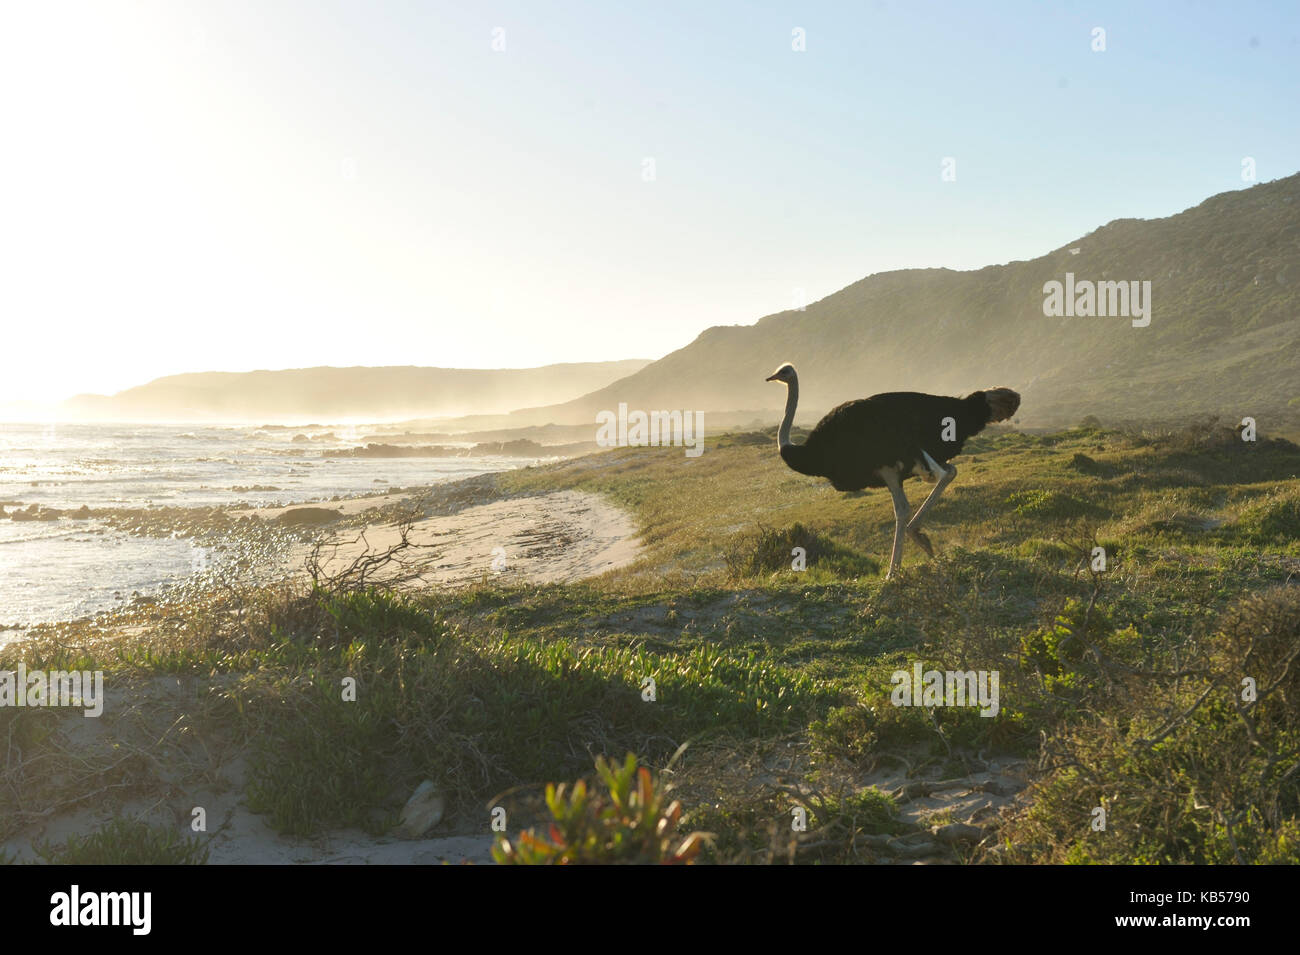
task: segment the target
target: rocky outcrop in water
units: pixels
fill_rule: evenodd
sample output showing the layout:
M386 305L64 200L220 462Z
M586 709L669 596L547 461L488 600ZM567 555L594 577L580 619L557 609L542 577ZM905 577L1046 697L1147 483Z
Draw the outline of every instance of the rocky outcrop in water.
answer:
M439 445L398 445L383 443L369 443L363 447L324 452L324 457L401 458L481 457L488 456L523 457L531 458L562 457L588 453L597 449L595 442L584 442L562 445L543 445L533 440L523 438L507 441L479 443L470 448Z
M0 506L0 520L6 517L14 521L53 521L62 518L67 518L73 520L87 520L98 515L85 504L76 509L63 509L48 507L37 504L32 504L24 509L18 509L6 514L4 508Z
M63 511L53 508L47 508L37 504L31 504L26 509L16 510L8 515L12 521L49 521L56 520L63 515Z

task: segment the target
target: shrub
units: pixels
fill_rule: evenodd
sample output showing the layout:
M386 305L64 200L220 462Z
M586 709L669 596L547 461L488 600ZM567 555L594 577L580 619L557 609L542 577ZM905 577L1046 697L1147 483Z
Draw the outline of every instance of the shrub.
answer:
M1300 729L1300 708L1295 704L1300 698L1300 586L1282 585L1258 594L1246 596L1225 612L1219 624L1223 639L1222 660L1234 686L1239 686L1241 676L1252 676L1260 690L1276 684L1282 697L1270 706L1261 701L1261 712L1276 716L1283 726Z
M636 756L629 753L622 767L612 766L602 757L596 759L596 770L605 789L590 793L584 779L577 782L570 791L566 785L547 784L545 801L553 819L544 835L528 829L513 843L501 835L491 851L495 861L501 864L540 865L593 864L692 864L709 836L695 831L680 841L676 831L683 811L677 800L666 804L666 793L646 767L638 768Z
M1221 424L1218 415L1203 415L1176 421L1152 421L1130 424L1123 429L1124 434L1131 442L1140 447L1148 446L1170 451L1193 452L1237 446L1241 444L1234 429Z
M352 638L373 639L407 634L430 640L435 639L445 632L441 623L427 610L400 597L379 590L370 589L329 596L321 594L323 608L334 622L338 636L344 645Z
M1089 644L1104 655L1124 650L1140 642L1140 637L1132 626L1117 632L1107 613L1099 606L1088 607L1087 603L1077 598L1069 598L1064 607L1049 626L1040 628L1024 636L1021 642L1022 657L1026 667L1040 673L1048 693L1063 694L1069 690L1082 690L1093 686L1099 673L1099 665L1096 658L1088 650Z
M1087 705L1062 707L1043 751L1050 771L1040 780L1029 808L1002 829L1013 859L1020 861L1094 863L1271 863L1300 861L1300 796L1294 779L1300 766L1300 734L1294 702L1300 683L1300 587L1281 587L1243 599L1223 614L1214 630L1155 653L1150 661L1139 661L1095 608L1087 629L1113 679L1079 680L1073 696ZM1091 652L1081 659L1063 639L1053 644L1045 633L1037 651L1045 664L1058 663L1061 674L1087 674ZM1064 612L1055 631L1077 632L1079 627L1077 606ZM1105 831L1091 831L1091 813L1101 805L1107 812ZM1243 693L1242 676L1254 678L1257 696Z
M250 721L249 804L280 832L304 836L339 826L383 829L401 791L432 774L448 788L452 804L464 804L488 788L535 782L583 770L573 754L592 748L666 757L684 739L734 734L775 735L805 726L838 697L821 683L752 650L742 655L704 644L682 652L655 652L640 646L584 646L572 640L501 636L488 642L448 639L431 642L411 633L383 640L383 631L356 633L353 644L331 650L319 645L308 656L269 659L256 691L236 685L227 692ZM649 675L656 681L658 701L649 707L641 696L641 681ZM355 677L360 704L342 700L341 679Z
M877 727L879 722L872 710L859 704L833 708L823 720L814 721L809 727L809 740L817 757L843 760L855 765L864 766L869 764L878 741Z
M804 548L807 569L818 567L843 576L861 576L877 574L880 569L880 562L840 545L822 534L797 522L784 530L760 526L757 531L736 535L724 553L724 562L732 577L741 578L792 570L794 547Z
M1247 540L1258 545L1273 544L1284 545L1293 543L1300 539L1300 495L1279 493L1253 503L1242 512L1238 525Z
M869 787L859 792L813 802L811 817L816 826L829 828L836 825L843 825L851 832L870 834L900 834L908 831L914 827L899 819L897 805L893 797L874 787Z
M1061 491L1041 489L1029 489L1014 492L1006 498L1005 503L1021 516L1046 519L1064 519L1103 515L1105 511L1095 505L1081 500Z

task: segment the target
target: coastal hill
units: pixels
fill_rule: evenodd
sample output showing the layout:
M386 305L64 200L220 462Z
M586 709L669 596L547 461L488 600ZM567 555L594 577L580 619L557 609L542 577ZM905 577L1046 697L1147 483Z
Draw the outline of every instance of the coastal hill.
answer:
M777 418L786 390L763 379L783 361L792 361L801 373L800 423L810 423L840 401L896 389L958 395L999 384L1020 390L1023 400L1016 423L1028 427L1071 425L1091 414L1109 422L1215 413L1232 422L1251 415L1264 427L1300 428L1300 173L1286 178L1216 195L1177 215L1152 220L1118 219L1034 259L966 271L918 268L873 274L805 308L766 316L753 325L711 327L686 346L656 361L632 360L505 370L426 368L331 368L175 375L109 397L81 395L65 403L64 412L82 418L253 420L419 419L425 429L452 432L499 429L521 438L528 427L594 425L596 413L618 408L706 411L712 426ZM1091 286L1097 312L1112 303L1102 283L1122 283L1141 294L1124 314L1047 314L1045 286L1056 281L1078 295Z
M1300 174L1218 195L1167 219L1118 219L1035 259L965 271L918 269L874 274L800 310L772 314L750 326L710 327L693 342L616 383L555 407L527 409L511 416L511 425L592 422L597 411L618 407L705 410L768 409L774 415L784 404L786 389L763 381L782 361L792 361L801 373L800 421L808 421L843 400L896 389L958 394L995 385L1014 387L1024 395L1018 422L1026 426L1072 425L1090 413L1111 420L1215 412L1230 419L1300 417ZM1147 327L1135 327L1130 316L1049 317L1044 314L1046 282L1065 282L1067 272L1078 282L1149 281L1152 310Z
M557 364L537 368L480 370L406 366L392 367L327 367L238 373L214 372L172 375L109 396L79 395L63 403L62 413L75 418L129 420L264 420L361 418L368 419L433 417L503 413L525 405L562 402L600 388L643 368L649 361L635 360Z

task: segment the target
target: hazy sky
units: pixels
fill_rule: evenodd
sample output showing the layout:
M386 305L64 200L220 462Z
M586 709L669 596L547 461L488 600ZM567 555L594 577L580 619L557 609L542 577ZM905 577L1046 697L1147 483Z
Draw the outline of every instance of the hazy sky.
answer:
M970 268L1040 255L1114 218L1167 216L1243 183L1242 158L1253 157L1260 182L1300 170L1300 3L916 3L546 3L96 2L0 1L0 402L115 390L178 371L373 364L504 367L667 354L712 325L750 323L805 296L814 301L872 272L905 267ZM943 158L955 158L956 181L942 180ZM1095 27L1105 29L1105 52L1093 51ZM804 30L806 50L792 50L794 29Z

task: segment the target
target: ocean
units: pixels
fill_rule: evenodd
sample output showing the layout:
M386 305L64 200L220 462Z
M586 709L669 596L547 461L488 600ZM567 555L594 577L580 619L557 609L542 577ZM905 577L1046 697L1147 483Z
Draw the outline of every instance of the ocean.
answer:
M0 504L9 514L32 505L70 511L84 506L96 510L278 506L384 492L391 487L422 486L535 463L515 457L399 458L327 458L323 452L362 445L361 431L348 427L229 426L19 423L0 425ZM73 620L122 606L136 595L156 596L221 558L221 550L203 550L182 536L159 537L130 533L100 519L14 520L0 516L0 642L35 624Z

